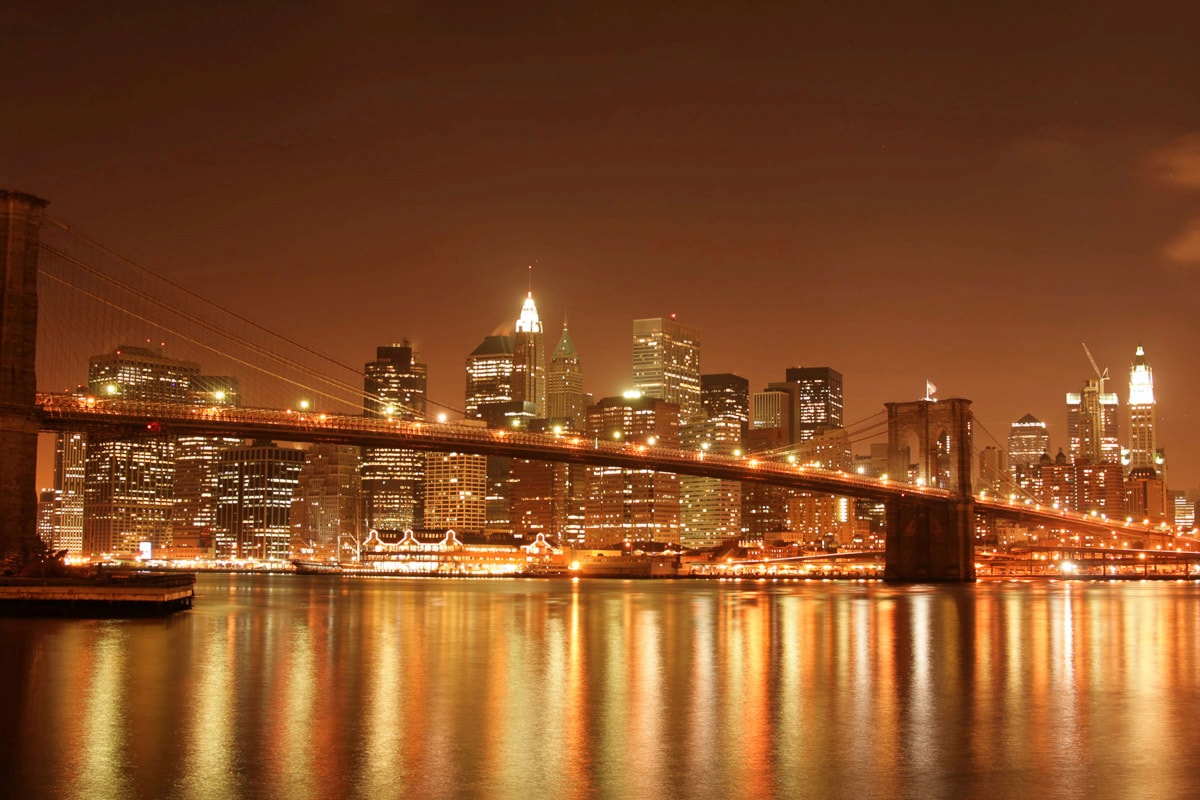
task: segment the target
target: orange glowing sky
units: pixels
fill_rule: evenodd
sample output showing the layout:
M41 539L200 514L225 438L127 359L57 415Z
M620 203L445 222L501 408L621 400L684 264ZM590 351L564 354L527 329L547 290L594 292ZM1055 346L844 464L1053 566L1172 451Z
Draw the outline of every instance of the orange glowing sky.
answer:
M1027 411L1051 424L1053 448L1066 444L1064 397L1092 374L1081 341L1110 369L1122 400L1135 345L1144 344L1158 385L1160 433L1174 489L1200 487L1200 371L1195 370L1200 249L1200 79L1195 44L1200 8L1190 3L1045 3L633 4L427 4L355 0L348 2L214 4L52 3L0 10L4 124L0 129L0 185L47 197L55 216L220 302L351 363L369 360L376 345L411 338L430 366L431 396L461 407L463 358L485 335L515 323L532 261L535 292L552 348L565 313L584 363L586 388L598 396L617 393L629 383L631 319L675 313L701 331L703 371L740 373L758 390L794 365L831 365L845 374L848 421L922 394L927 377L947 396L971 397L980 423L1000 438Z

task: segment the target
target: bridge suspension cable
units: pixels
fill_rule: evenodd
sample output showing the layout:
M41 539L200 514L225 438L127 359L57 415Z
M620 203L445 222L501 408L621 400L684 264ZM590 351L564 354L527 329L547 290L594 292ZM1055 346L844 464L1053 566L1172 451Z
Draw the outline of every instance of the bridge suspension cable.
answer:
M298 389L329 402L360 411L367 404L399 406L393 399L377 397L366 391L363 371L266 327L187 288L50 216L47 231L58 230L62 240L52 244L44 234L41 244L42 257L39 273L77 295L109 308L126 318L146 325L240 367L251 369L285 388ZM68 313L58 321L58 331L86 328L95 340L99 325L82 326ZM124 279L97 265L106 260L134 272ZM455 414L464 413L458 408L427 399L427 404ZM429 415L407 408L396 412L419 418ZM76 370L63 363L50 372L68 373ZM118 342L131 344L138 339L122 333ZM251 336L267 337L278 345L267 346ZM100 344L88 343L92 353L99 352ZM95 312L89 308L86 312L92 324ZM346 377L330 375L330 368ZM183 301L165 299L173 295Z

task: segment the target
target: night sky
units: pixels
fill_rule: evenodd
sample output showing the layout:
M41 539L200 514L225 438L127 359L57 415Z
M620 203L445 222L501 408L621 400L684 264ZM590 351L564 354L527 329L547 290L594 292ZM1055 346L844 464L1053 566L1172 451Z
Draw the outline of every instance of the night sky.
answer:
M534 262L534 289L552 350L565 313L585 367L585 388L599 398L629 386L632 319L673 314L701 329L703 371L740 373L756 391L794 365L829 365L844 372L848 421L922 394L928 377L943 396L971 397L979 422L999 438L1027 411L1051 424L1052 447L1066 446L1064 395L1092 375L1081 341L1110 369L1123 406L1134 347L1141 341L1155 373L1160 431L1173 489L1200 487L1200 372L1196 368L1200 326L1200 4L1034 3L625 4L401 3L359 0L340 3L32 3L0 5L0 186L45 196L54 216L220 303L353 364L371 359L375 346L410 337L429 365L431 397L461 408L464 358L487 334L513 328Z

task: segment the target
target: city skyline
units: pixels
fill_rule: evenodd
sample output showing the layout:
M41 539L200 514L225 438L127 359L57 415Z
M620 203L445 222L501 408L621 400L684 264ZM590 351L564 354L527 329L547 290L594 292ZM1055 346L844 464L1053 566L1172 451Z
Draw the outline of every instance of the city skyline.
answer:
M3 66L26 79L7 88L22 117L0 133L6 185L50 199L49 213L174 279L301 341L319 318L339 321L322 339L339 361L362 364L378 344L410 338L430 366L429 398L454 404L462 391L457 364L491 330L511 326L532 262L539 315L551 332L568 316L590 392L601 398L629 385L629 320L676 314L705 339L702 372L737 372L759 389L788 366L829 365L846 375L846 421L878 412L883 402L921 397L927 378L946 396L971 398L980 423L999 440L1027 412L1047 422L1056 449L1065 439L1062 397L1092 375L1081 341L1114 376L1123 375L1139 342L1156 370L1157 439L1167 451L1174 486L1200 487L1200 431L1189 405L1200 389L1188 347L1198 336L1200 122L1193 46L1178 7L1092 6L1084 20L1070 8L1016 7L916 13L868 4L870 27L853 8L651 8L414 10L364 4L281 9L256 3L236 18L133 2L119 18L94 9L9 11Z

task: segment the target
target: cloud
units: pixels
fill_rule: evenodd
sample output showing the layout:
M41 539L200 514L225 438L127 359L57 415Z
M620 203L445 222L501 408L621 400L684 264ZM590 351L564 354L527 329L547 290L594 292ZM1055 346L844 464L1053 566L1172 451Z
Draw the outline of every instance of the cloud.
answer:
M1190 188L1200 188L1200 133L1192 133L1177 138L1151 154L1150 163L1155 176L1168 185Z
M1163 253L1167 259L1177 264L1185 266L1200 266L1200 217L1192 219L1178 236L1164 247Z

